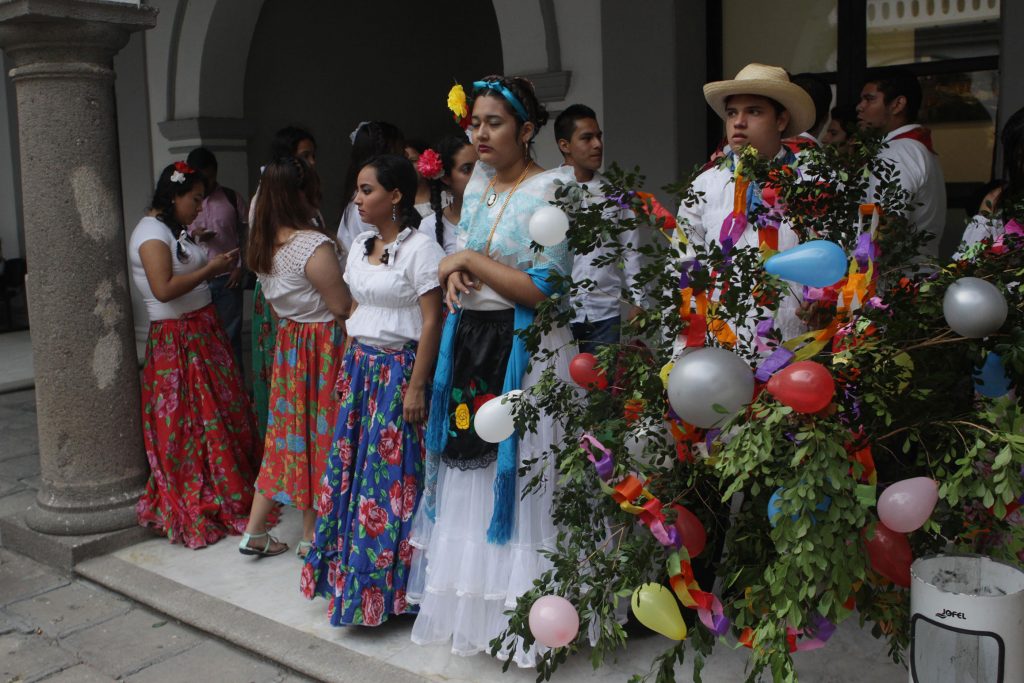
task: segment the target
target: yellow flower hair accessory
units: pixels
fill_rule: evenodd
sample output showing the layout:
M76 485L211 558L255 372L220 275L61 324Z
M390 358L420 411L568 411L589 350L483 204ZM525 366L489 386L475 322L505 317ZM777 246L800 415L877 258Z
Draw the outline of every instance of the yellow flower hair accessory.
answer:
M447 98L447 105L449 109L453 114L455 122L464 130L469 126L470 120L468 109L466 93L461 85L456 83L449 91Z

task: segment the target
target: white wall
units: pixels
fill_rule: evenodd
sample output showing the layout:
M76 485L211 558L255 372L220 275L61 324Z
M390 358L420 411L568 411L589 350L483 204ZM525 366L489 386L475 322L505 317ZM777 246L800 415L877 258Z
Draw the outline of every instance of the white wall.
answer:
M555 0L555 8L560 44L562 69L573 73L564 101L545 103L551 115L549 123L541 133L535 145L541 165L549 169L562 163L562 156L558 151L553 129L554 119L557 114L571 104L584 104L590 107L597 113L599 122L603 125L604 103L602 64L601 17L600 3L592 0ZM606 163L613 160L606 157Z

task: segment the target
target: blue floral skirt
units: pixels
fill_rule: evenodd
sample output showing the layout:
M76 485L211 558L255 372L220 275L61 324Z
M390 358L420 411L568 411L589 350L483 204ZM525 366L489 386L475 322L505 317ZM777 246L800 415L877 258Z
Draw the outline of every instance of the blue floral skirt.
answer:
M319 596L329 599L328 614L331 625L380 625L390 615L416 611L406 600L406 585L413 552L408 540L423 481L423 426L406 424L403 418L403 398L415 361L415 344L396 351L380 349L353 341L344 359L337 386L340 405L335 433L316 505L317 515L315 542L308 553L301 577L301 592L309 599Z

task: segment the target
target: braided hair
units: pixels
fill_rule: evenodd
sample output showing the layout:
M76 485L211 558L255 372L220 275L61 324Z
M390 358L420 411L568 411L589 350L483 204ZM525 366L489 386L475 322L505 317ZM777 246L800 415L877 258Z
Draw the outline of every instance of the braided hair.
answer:
M440 178L428 180L430 191L430 205L435 217L435 234L438 244L444 247L444 231L442 197L443 190L447 187L443 181L443 177L450 177L453 171L455 157L459 151L470 144L467 138L462 135L446 137L437 144L437 152L442 162L443 174Z
M391 154L383 154L369 159L359 170L368 167L375 169L378 183L389 192L397 189L401 195L397 207L399 229L410 228L417 229L421 221L420 213L414 207L418 178L417 173L411 162L403 156ZM365 253L368 257L372 252L376 237L372 237L365 242Z
M516 121L516 131L517 137L526 121L534 124L534 132L529 142L531 146L539 131L548 121L549 115L546 109L540 102L537 96L532 82L525 78L516 76L508 77L500 75L492 75L481 79L485 82L497 82L512 93L524 107L528 117L525 122L499 90L485 87L473 92L472 100L467 104L471 112L476 98L483 96L491 96L502 100L508 112Z
M200 173L183 162L179 161L171 164L164 168L159 177L156 186L149 208L157 212L155 217L167 226L172 232L177 242L182 234L188 227L178 222L175 212L174 200L191 192L197 184L202 184L205 190L206 184L205 177ZM180 263L186 263L189 258L179 241L176 245L176 257ZM191 236L186 233L186 239L192 240ZM182 178L175 176L179 173Z

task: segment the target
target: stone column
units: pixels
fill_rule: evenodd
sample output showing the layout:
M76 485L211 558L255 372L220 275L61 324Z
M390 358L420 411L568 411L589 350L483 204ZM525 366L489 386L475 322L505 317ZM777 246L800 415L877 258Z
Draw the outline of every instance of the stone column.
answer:
M121 197L112 58L127 42L130 32L155 26L156 10L135 4L76 0L14 0L0 3L0 45L6 53L16 92L28 274L28 298L34 360L42 485L35 506L25 515L28 526L41 533L78 536L124 529L136 524L134 506L148 475L141 435L138 371L128 281Z

